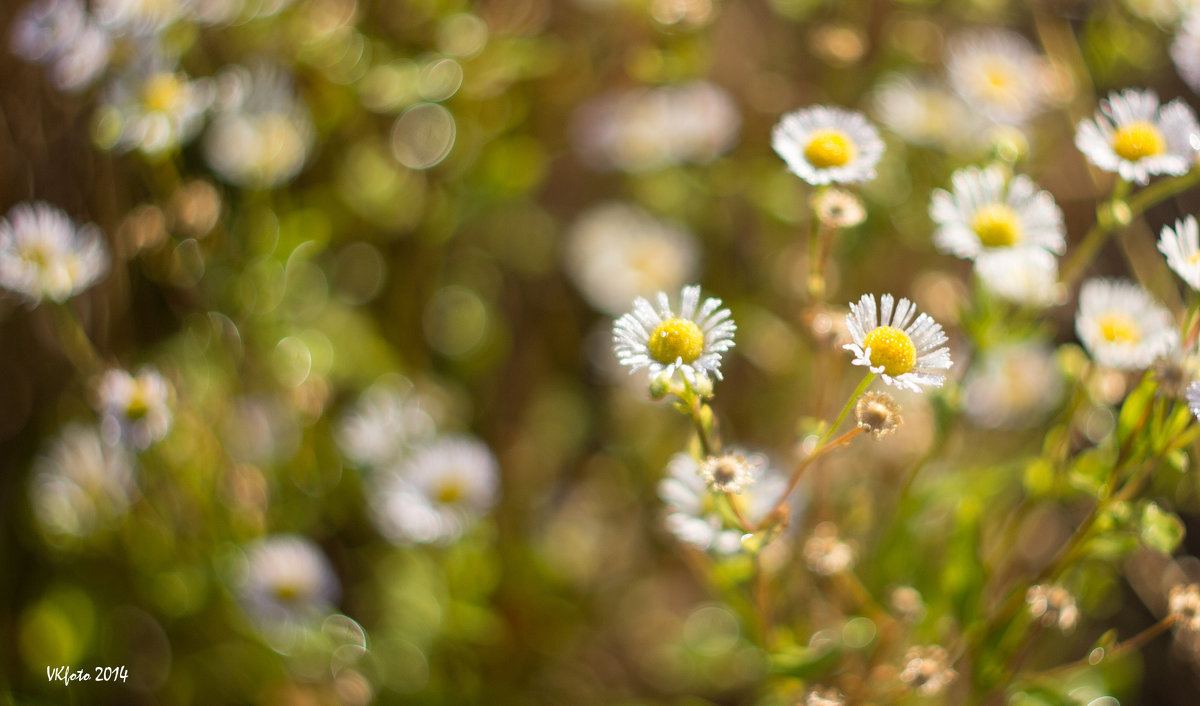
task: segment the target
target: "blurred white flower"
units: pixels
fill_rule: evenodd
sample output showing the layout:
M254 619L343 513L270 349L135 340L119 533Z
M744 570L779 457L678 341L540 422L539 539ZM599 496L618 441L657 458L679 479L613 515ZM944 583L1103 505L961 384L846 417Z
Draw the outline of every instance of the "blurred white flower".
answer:
M565 248L565 270L582 295L593 307L610 314L619 314L636 297L650 295L657 291L677 289L695 276L698 268L699 252L693 236L681 227L654 217L640 208L622 203L606 203L589 209L576 220L567 234Z
M1186 16L1180 26L1170 46L1170 55L1180 76L1194 92L1200 92L1200 8L1193 8Z
M972 130L974 118L960 98L940 85L922 77L899 74L894 74L882 80L872 95L872 113L881 123L908 143L945 149L963 148L973 140L979 140L979 130Z
M1199 584L1176 585L1171 588L1168 595L1169 615L1174 621L1173 626L1176 630L1185 631L1200 632L1200 585Z
M1006 248L981 253L975 261L974 270L984 288L1005 300L1028 307L1045 307L1057 303L1062 296L1062 289L1058 282L1058 268L1056 259L1049 251L1033 246Z
M14 18L11 31L13 53L25 61L50 66L52 80L59 89L70 91L82 90L87 87L106 69L111 49L109 34L91 20L81 0L38 0L23 7Z
M1177 99L1160 108L1159 99L1155 91L1127 89L1119 93L1110 93L1107 99L1102 101L1094 119L1083 119L1078 125L1075 140L1076 147L1096 166L1106 171L1118 173L1125 180L1146 184L1151 175L1165 174L1178 175L1186 173L1195 161L1196 140L1200 140L1200 127L1191 108L1181 100Z
M726 527L696 460L688 454L678 453L671 458L667 466L667 475L658 483L658 496L668 505L668 513L665 518L666 529L680 541L698 548L725 555L736 553L741 550L743 534L741 530ZM786 480L775 470L768 467L758 475L755 484L738 495L732 497L731 501L737 503L747 521L754 524L760 523L771 510L786 487Z
M405 452L414 445L432 438L437 429L434 415L438 410L434 401L413 391L412 384L405 379L385 379L375 383L362 394L351 409L342 418L335 432L336 442L344 455L359 466L376 469L398 463Z
M1046 96L1042 78L1045 70L1044 62L1024 37L1006 30L990 29L957 36L948 42L946 64L948 79L951 85L973 110L996 123L1011 125L1019 125L1041 110Z
M1047 627L1054 627L1065 634L1073 632L1079 620L1079 611L1074 597L1061 585L1035 585L1028 589L1026 599L1031 615Z
M208 164L226 181L239 187L272 188L291 181L302 169L313 147L315 135L311 114L306 104L296 96L291 77L282 70L260 64L251 71L238 66L222 75L223 94L205 137L204 150Z
M235 587L242 609L268 637L286 636L325 617L331 610L340 593L340 584L323 552L310 540L299 535L281 534L259 538L244 547L244 559L235 578Z
M170 401L171 389L164 377L153 367L143 366L134 377L122 369L110 369L101 378L97 386L97 394L100 410L106 415L102 428L109 443L115 443L123 439L137 449L143 449L165 437L172 425Z
M1178 275L1194 290L1200 290L1200 229L1194 216L1188 215L1184 219L1176 221L1175 227L1163 226L1157 248L1164 255L1170 268Z
M900 674L901 681L924 696L934 696L942 692L957 676L956 670L952 669L947 651L941 646L931 645L911 647L905 657L905 665Z
M81 537L87 536L124 514L137 496L132 460L124 450L104 443L95 429L71 423L52 441L49 449L34 461L30 486L30 497L34 515L42 529L48 534Z
M864 294L857 303L852 303L845 322L854 342L842 347L854 354L853 364L864 366L881 377L885 383L920 393L924 386L940 387L946 378L944 372L952 366L948 348L942 345L948 340L940 325L927 314L918 314L915 305L903 298L896 305L892 294L881 295L878 312L874 295Z
M1039 189L1035 183L1023 174L1008 179L998 167L981 168L969 167L957 171L951 176L952 192L937 189L933 192L930 208L930 218L938 225L933 239L939 250L962 258L973 259L985 252L1022 246L1039 247L1056 254L1065 251L1065 230L1062 213L1049 192Z
M814 193L811 201L814 214L819 223L829 228L849 228L860 224L867 218L861 200L850 192L834 187Z
M808 567L815 573L825 576L831 576L846 571L852 567L856 559L856 550L854 546L839 539L836 526L829 522L821 522L814 528L813 533L805 542L803 552Z
M44 202L22 203L11 209L5 219L0 219L0 286L23 295L36 304L46 297L60 303L88 288L108 272L109 254L100 230L93 223L79 227L62 211Z
M179 0L93 0L94 11L101 24L114 33L123 35L141 37L158 34L182 15L182 6Z
M845 706L845 701L843 695L836 689L831 688L827 689L810 691L806 696L804 701L803 706Z
M810 184L848 183L868 181L875 177L875 167L884 152L884 145L877 131L860 113L836 107L819 105L803 109L783 116L772 130L772 147L786 163L789 170Z
M724 153L736 143L740 124L740 116L732 99L723 89L709 82L698 81L672 86L633 90L615 95L600 96L587 102L577 111L574 122L574 142L584 159L595 167L633 172L649 171L682 163L705 163Z
M976 425L988 428L1022 428L1039 424L1061 401L1064 389L1063 375L1056 362L1053 349L1043 343L1024 342L1000 345L985 352L968 373L964 382L964 407L966 416Z
M1156 358L1172 353L1178 348L1179 339L1172 316L1141 287L1125 280L1093 279L1082 284L1079 296L1079 308L1076 318L1077 335L1096 362L1114 368L1130 370L1143 369L1151 365Z
M375 522L381 533L393 543L452 543L495 505L499 492L499 468L493 453L483 442L469 437L444 436L418 449L391 471L377 476L371 500Z
M718 379L722 377L720 370L722 354L734 346L733 337L736 327L727 308L721 308L721 299L709 298L700 303L700 286L695 285L682 288L679 314L674 314L667 293L659 291L656 298L657 309L646 299L639 297L634 301L633 310L617 319L613 328L614 352L622 365L630 366L632 373L643 367L648 368L650 379L674 376L677 371L692 385L707 380L710 373Z
M181 147L191 141L199 131L214 97L212 83L206 79L192 79L174 65L173 61L162 56L151 54L140 58L134 69L121 75L109 85L105 97L105 115L120 126L115 145L122 150L137 150L148 155L155 155Z

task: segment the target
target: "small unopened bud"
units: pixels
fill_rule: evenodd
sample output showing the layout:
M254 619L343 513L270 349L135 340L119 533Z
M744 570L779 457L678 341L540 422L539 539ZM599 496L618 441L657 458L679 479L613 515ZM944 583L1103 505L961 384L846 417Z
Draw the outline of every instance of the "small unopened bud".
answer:
M651 379L649 386L649 394L654 399L661 399L667 395L671 390L671 381L669 376L664 375Z

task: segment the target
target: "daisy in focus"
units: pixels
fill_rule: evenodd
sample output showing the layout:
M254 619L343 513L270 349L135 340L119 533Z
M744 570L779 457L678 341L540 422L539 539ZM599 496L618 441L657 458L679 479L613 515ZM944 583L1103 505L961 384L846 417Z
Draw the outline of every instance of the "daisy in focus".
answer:
M1200 140L1200 127L1191 108L1178 98L1161 107L1155 91L1127 89L1119 93L1111 93L1106 100L1102 100L1094 119L1084 119L1078 125L1075 140L1076 147L1099 169L1120 174L1121 179L1146 185L1150 176L1159 174L1180 175L1188 171L1195 160L1195 140Z
M284 636L323 617L330 611L340 592L340 584L323 552L309 539L296 535L274 535L257 539L244 549L244 561L236 578L236 586L242 607L269 637Z
M0 286L23 295L35 304L46 297L59 303L88 288L109 270L109 257L106 245L98 228L91 224L79 227L62 211L43 202L16 205L0 223Z
M1159 251L1163 253L1170 268L1178 275L1194 290L1200 290L1200 229L1194 216L1189 215L1183 219L1176 221L1175 227L1164 226L1158 244Z
M111 369L102 376L97 387L100 408L105 414L102 430L112 444L124 439L138 449L143 449L165 437L171 428L172 418L169 401L171 390L164 377L152 367L142 367L135 376L123 370Z
M975 273L986 290L1007 301L1024 306L1038 308L1052 305L1062 297L1062 288L1058 283L1058 268L1056 258L1045 250L1035 247L1018 247L981 253L975 261Z
M385 537L397 544L420 543L450 543L457 540L481 516L491 510L499 496L499 468L493 453L484 443L472 438L447 435L417 450L390 473L380 476L372 500L376 525Z
M1179 337L1170 313L1160 305L1140 286L1126 280L1094 279L1084 283L1080 290L1078 312L1076 318L1076 333L1091 356L1099 364L1123 370L1135 370L1147 368L1159 357L1172 353L1178 347Z
M813 185L870 181L876 176L875 167L883 153L884 145L877 130L858 112L827 106L813 106L783 116L772 130L772 147L786 163L789 171Z
M878 311L874 295L864 294L857 303L851 303L846 322L854 342L842 347L854 354L853 364L867 367L872 373L877 374L888 384L920 393L923 387L939 387L944 383L946 370L952 366L948 348L942 345L948 340L940 325L926 314L917 312L916 306L903 297L897 304L890 293L880 296Z
M981 169L970 167L955 172L951 178L952 192L936 189L931 200L930 217L938 225L933 239L940 251L973 260L982 253L1027 245L1061 254L1065 249L1063 215L1052 196L1024 175L1018 175L1009 180L998 166Z
M631 366L631 373L644 367L648 369L651 380L662 377L671 378L678 371L691 386L708 379L710 374L721 380L720 366L723 354L734 346L733 336L736 327L727 308L721 308L721 299L709 298L700 303L700 286L683 287L678 314L674 313L667 293L659 292L656 298L657 309L646 299L639 297L634 302L632 312L623 315L614 322L613 337L614 350L621 365Z
M1045 90L1041 81L1044 70L1044 62L1024 37L1011 32L1000 30L990 30L956 37L949 44L946 62L949 82L969 106L993 122L1009 125L1019 125L1041 110L1045 100Z
M658 483L658 495L669 508L664 522L667 530L681 542L722 555L736 554L742 547L743 531L727 526L716 504L715 497L702 473L701 465L689 454L677 453L668 462L666 476ZM771 510L786 486L786 478L766 465L765 459L756 474L755 483L729 499L739 506L744 517L752 524L759 524Z

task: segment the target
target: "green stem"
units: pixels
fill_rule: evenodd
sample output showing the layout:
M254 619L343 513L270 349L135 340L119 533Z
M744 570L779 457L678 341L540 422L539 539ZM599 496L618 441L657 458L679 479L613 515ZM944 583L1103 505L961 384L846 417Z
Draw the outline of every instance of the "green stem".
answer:
M839 414L820 439L814 452L822 447L832 436L850 412L858 398L878 375L873 372L868 372L849 398Z
M57 303L50 306L50 310L64 354L80 374L86 377L101 372L105 366L101 357L95 348L74 311L68 303Z
M1174 616L1168 616L1137 635L1104 651L1101 660L1115 658L1140 647L1171 627L1174 621ZM1047 670L1027 674L1022 677L1022 681L1029 681L1060 676L1077 668L1095 666L1090 652L1087 657Z

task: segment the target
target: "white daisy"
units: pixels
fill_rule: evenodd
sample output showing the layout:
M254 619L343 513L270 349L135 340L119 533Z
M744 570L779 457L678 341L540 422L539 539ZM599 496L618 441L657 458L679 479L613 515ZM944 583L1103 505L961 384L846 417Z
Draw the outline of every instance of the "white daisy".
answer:
M880 296L878 315L874 295L864 294L858 303L851 303L846 322L854 342L842 346L856 355L852 364L864 366L881 377L887 383L901 388L920 392L923 386L941 387L945 379L944 371L952 366L948 348L941 345L948 340L940 325L925 313L918 314L915 305L903 298L896 305L891 293Z
M1189 408L1196 417L1200 420L1200 381L1193 381L1187 387L1185 393Z
M636 297L679 288L696 275L699 263L699 250L692 234L679 225L661 220L633 205L615 202L602 204L585 211L570 228L565 243L565 270L582 295L593 307L611 314L619 314Z
M154 368L145 365L134 376L122 369L111 369L102 376L97 386L99 405L105 416L102 428L111 444L123 439L137 448L143 449L166 436L171 427L172 417L169 399L172 390L164 377Z
M1194 8L1186 16L1170 46L1170 55L1180 76L1194 92L1200 92L1200 8Z
M335 439L343 454L360 467L379 468L400 462L404 453L414 445L432 438L436 431L436 424L433 414L437 414L437 405L433 400L414 392L411 383L402 378L379 380L362 394L349 412L344 415L335 433Z
M821 522L816 526L804 545L803 552L807 565L813 572L825 576L832 576L848 570L854 565L857 557L856 549L853 544L841 541L837 528L832 522Z
M243 610L271 637L280 632L311 624L329 613L340 592L340 584L324 554L318 546L304 536L283 534L260 538L244 547L244 559L235 578L237 591Z
M1154 91L1127 89L1119 93L1111 93L1107 99L1102 101L1094 119L1083 119L1078 125L1075 140L1076 147L1096 166L1106 171L1117 172L1124 180L1146 184L1152 174L1180 175L1187 172L1196 158L1194 140L1200 140L1200 127L1192 110L1181 100L1177 99L1160 108L1158 96Z
M1056 303L1062 297L1062 289L1058 282L1058 270L1056 258L1045 250L1035 247L1019 247L982 252L975 262L975 272L983 286L990 292L1010 302L1031 307L1045 307Z
M1177 274L1194 290L1200 290L1200 229L1194 216L1188 215L1182 220L1177 220L1174 229L1169 226L1164 226L1157 247L1164 255L1170 268Z
M1043 343L1033 342L1003 344L986 351L968 373L964 382L963 408L967 417L976 425L987 428L1025 428L1039 424L1061 401L1064 390L1063 375L1055 361L1053 349Z
M673 313L667 293L659 292L656 297L657 309L646 299L639 297L634 302L632 312L624 314L614 323L613 332L614 351L620 363L631 367L631 373L643 367L648 368L651 380L664 376L670 377L679 371L691 385L708 378L709 373L721 380L720 366L722 354L734 346L733 335L736 327L727 308L720 308L721 300L709 297L700 305L700 286L683 287L679 314Z
M71 92L84 90L91 86L107 67L112 51L112 40L108 32L94 23L89 22L78 36L56 59L51 67L51 77L54 84L60 89Z
M40 0L27 4L18 11L13 19L11 31L11 48L14 54L23 60L34 63L45 63L53 60L67 50L83 31L87 23L87 11L81 0Z
M946 64L949 82L970 107L994 122L1009 125L1021 124L1041 110L1045 99L1045 89L1043 85L1044 62L1023 37L1012 32L994 29L957 36L948 43Z
M493 507L499 493L499 469L495 457L486 445L474 438L447 436L417 450L391 472L379 476L372 499L375 521L382 534L395 543L449 543L458 539L477 519Z
M884 145L876 129L860 113L840 108L818 105L784 115L772 130L772 147L786 163L790 171L811 184L848 183L868 181L875 177L875 167L883 153Z
M0 286L23 295L35 303L45 298L61 302L88 288L109 270L109 254L100 230L92 223L79 228L63 211L43 202L16 205L0 223Z
M715 497L701 475L699 464L689 454L679 453L673 456L667 466L667 475L658 483L658 496L668 505L668 513L664 520L667 530L682 542L723 555L733 554L741 550L743 534L742 530L727 527L715 503ZM749 523L756 524L764 519L786 487L786 479L776 471L767 467L757 478L755 484L744 492L731 498L733 502L739 503L744 516Z
M126 73L109 85L105 98L104 119L113 122L116 147L123 150L137 150L148 155L157 155L189 143L199 131L214 97L212 83L206 79L193 79L176 67L171 59L157 55L142 57L134 70Z
M952 192L938 189L933 192L930 208L930 217L937 225L933 240L940 251L972 260L984 252L1021 246L1035 246L1054 253L1062 253L1065 249L1063 215L1050 193L1041 189L1025 175L1018 175L1006 180L1004 172L996 166L983 169L970 167L956 171L951 178Z
M80 537L87 536L124 514L137 496L132 459L122 449L105 444L94 428L71 424L64 428L54 440L48 451L34 462L30 487L30 498L34 515L42 529L49 535Z
M296 96L291 77L284 71L268 65L260 65L251 70L236 66L221 77L227 96L221 101L205 136L204 153L211 168L226 181L234 185L258 188L272 188L291 181L301 170L309 156L316 136L311 114L306 104Z
M971 129L973 117L959 97L933 81L914 75L893 75L884 79L872 93L872 114L878 121L907 142L912 144L946 149L964 147L974 139L979 139L980 131Z
M698 465L698 473L705 482L708 488L716 492L737 494L754 483L766 466L767 458L761 454L746 454L736 451L716 456L710 456Z
M936 696L957 678L957 672L952 668L949 654L945 648L935 645L910 647L905 657L906 664L900 674L901 681L924 696Z
M1179 339L1171 314L1152 299L1150 295L1138 285L1124 280L1094 279L1084 283L1080 289L1076 328L1077 335L1096 362L1110 367L1129 370L1147 368L1158 357L1172 353L1178 347Z

